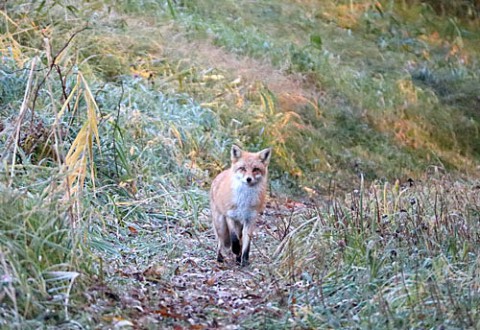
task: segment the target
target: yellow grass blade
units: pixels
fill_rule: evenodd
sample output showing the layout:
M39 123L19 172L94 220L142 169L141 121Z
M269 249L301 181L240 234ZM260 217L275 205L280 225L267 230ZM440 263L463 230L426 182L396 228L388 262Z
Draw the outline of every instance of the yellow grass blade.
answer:
M77 90L77 97L74 109L78 107L80 96L84 97L87 108L87 119L74 140L66 156L65 163L70 172L68 176L68 183L69 191L72 196L80 192L84 185L88 163L90 164L90 171L92 183L95 190L95 173L93 147L94 138L99 148L100 144L98 126L97 113L99 110L92 93L83 75L80 71L78 74L78 80L76 85L68 97L61 110L58 117L59 118L64 114L66 106L71 100ZM80 86L83 85L83 93Z
M88 119L94 135L96 139L97 145L100 146L100 143L97 122L97 118L96 113L99 112L98 106L95 101L95 99L83 75L79 72L79 75L81 78L86 91L85 92L85 98L87 102L88 114Z
M67 106L70 102L75 94L78 88L78 81L73 88L71 92L64 103L63 104L61 109L58 113L56 117L55 124L59 124L58 123L60 119L63 115Z

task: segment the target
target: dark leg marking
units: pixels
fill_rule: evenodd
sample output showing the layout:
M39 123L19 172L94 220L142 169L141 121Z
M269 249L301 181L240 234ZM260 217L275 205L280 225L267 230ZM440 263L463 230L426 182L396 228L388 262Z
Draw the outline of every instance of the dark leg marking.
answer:
M241 248L240 241L236 234L235 233L231 233L230 237L232 249L232 252L238 256L241 252Z
M243 252L241 256L241 266L243 267L248 265L249 263L249 251L250 247L249 244Z

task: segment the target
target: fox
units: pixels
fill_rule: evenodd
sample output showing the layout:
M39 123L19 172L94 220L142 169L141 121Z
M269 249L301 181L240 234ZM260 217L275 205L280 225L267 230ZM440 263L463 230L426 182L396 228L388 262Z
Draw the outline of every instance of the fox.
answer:
M210 191L210 206L213 226L217 241L217 262L224 262L223 250L231 249L236 256L236 262L243 267L249 265L250 244L258 215L263 212L265 207L268 175L268 167L273 149L270 147L257 152L246 152L236 145L231 146L231 166L222 172L213 180Z

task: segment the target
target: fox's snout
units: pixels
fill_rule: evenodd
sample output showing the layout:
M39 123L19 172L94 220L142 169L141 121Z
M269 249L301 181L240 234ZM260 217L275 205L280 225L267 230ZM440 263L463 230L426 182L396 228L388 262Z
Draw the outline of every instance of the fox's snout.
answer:
M260 182L262 176L258 174L257 175L246 173L237 173L236 177L238 181L248 185L251 186L253 186Z
M256 183L255 179L251 176L245 176L242 181L248 185L251 186L255 185Z

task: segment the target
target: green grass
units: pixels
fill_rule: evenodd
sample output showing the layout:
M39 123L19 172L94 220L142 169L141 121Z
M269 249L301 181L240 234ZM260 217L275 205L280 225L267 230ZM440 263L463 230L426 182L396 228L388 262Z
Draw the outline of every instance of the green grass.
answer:
M0 328L13 328L191 327L199 329L239 325L243 328L353 328L357 329L438 328L479 328L479 225L478 170L480 155L478 103L478 18L471 2L465 7L408 2L206 1L141 1L62 3L51 1L28 4L7 3L0 21L0 118L1 183L0 188ZM214 236L210 229L207 191L212 178L226 166L232 142L253 149L274 146L271 170L271 200L254 242L252 266L244 270L214 262ZM441 10L454 10L456 18ZM35 72L27 69L35 62Z
M187 30L193 38L209 38L216 44L240 55L252 56L266 60L287 73L300 73L313 79L314 87L330 96L320 104L323 117L309 123L314 127L315 145L332 146L327 155L337 154L343 167L356 161L374 165L364 170L373 177L399 175L388 171L401 163L406 173L422 171L429 163L448 168L468 170L466 158L479 159L477 139L470 139L466 136L478 136L478 116L470 110L475 99L475 90L465 86L476 86L479 78L476 50L477 37L456 19L446 20L445 26L440 26L434 13L415 5L406 10L387 4L376 6L368 2L361 2L350 9L346 6L336 6L330 3L316 6L305 4L305 8L314 12L308 14L292 4L272 4L265 2L248 4L228 2L217 5L204 1L200 3L187 2L180 10ZM311 158L295 155L304 168ZM332 139L330 131L324 132L321 124L333 128L336 134ZM288 140L290 149L298 150L294 137ZM352 125L345 124L344 117L352 118ZM434 33L439 33L437 40L429 40ZM380 151L376 142L379 138L383 142ZM422 20L412 14L417 10ZM355 141L354 146L349 144L350 139Z

